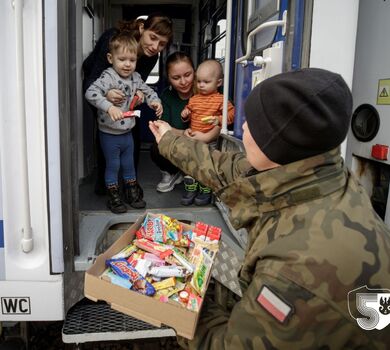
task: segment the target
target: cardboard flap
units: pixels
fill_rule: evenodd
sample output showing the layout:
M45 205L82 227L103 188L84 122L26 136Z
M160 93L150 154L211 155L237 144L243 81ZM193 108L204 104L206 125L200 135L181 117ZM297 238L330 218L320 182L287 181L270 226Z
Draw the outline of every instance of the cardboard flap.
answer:
M99 301L98 300L98 299L92 296L85 293L84 292L85 297L95 302Z
M162 325L160 321L153 318L144 314L142 314L134 310L131 310L131 314L136 318L148 323L152 324L153 326L161 328L161 324ZM125 307L112 303L110 307L120 312L127 314L129 314L129 310Z

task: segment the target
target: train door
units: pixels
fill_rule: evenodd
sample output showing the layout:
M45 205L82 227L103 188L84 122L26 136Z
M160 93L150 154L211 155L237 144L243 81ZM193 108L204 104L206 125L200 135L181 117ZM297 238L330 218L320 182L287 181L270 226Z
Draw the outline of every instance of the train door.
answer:
M351 0L340 2L333 0L326 1L322 0L307 1L299 0L254 0L252 1L238 1L237 10L237 40L235 50L236 57L235 88L234 92L236 107L236 119L234 129L234 135L241 139L242 133L242 125L245 119L244 110L244 101L255 84L266 78L281 72L306 67L315 67L327 69L340 73L351 87L352 78L357 17L358 2Z
M388 63L390 59L390 48L387 44L390 25L388 19L390 15L390 2L375 0L361 0L359 10L355 63L353 77L353 86L352 90L354 102L354 107L347 147L347 165L352 169L366 189L377 212L388 226L390 222L390 214L388 209L390 172L388 151L390 143L389 135L390 127L390 75Z
M256 84L269 77L287 70L301 67L304 2L300 1L283 1L271 0L259 1L237 1L237 18L235 55L236 57L234 94L236 106L236 116L234 128L234 136L242 138L242 125L245 120L244 111L244 102L249 93Z

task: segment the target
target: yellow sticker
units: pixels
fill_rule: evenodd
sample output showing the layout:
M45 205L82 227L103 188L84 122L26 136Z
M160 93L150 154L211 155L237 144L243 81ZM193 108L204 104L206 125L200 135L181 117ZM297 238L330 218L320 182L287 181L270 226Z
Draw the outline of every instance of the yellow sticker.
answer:
M380 79L378 83L377 103L379 105L390 105L390 79Z

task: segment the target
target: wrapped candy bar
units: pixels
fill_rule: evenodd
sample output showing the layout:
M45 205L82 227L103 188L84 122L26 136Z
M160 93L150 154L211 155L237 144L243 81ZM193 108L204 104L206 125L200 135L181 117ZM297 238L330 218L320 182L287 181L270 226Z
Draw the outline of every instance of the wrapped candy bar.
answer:
M156 291L159 290L168 288L173 287L175 286L176 282L175 277L172 277L165 279L159 282L156 282L152 284Z
M128 258L130 256L137 250L137 247L135 245L131 244L129 245L128 245L119 252L113 256L112 255L112 259Z
M102 279L110 281L113 284L127 289L131 289L132 285L132 284L129 279L123 278L119 276L112 272L113 271L109 268L105 270L105 271L102 275Z
M151 253L146 252L144 255L144 259L150 261L152 266L164 266L165 264L165 260L161 259L157 256Z
M163 259L168 256L172 254L173 252L168 246L155 242L150 241L146 239L143 238L141 239L134 240L134 244L141 249L142 249L150 253L154 254L160 258Z
M136 261L135 269L144 277L146 277L147 273L148 273L149 269L151 266L151 262L145 259L140 259Z
M191 285L199 295L203 297L205 293L206 289L206 285L211 271L213 260L204 250L201 250L200 255L198 259L196 267L191 280Z
M173 252L173 256L177 259L179 263L191 273L194 271L194 267L188 260L181 251L176 248L172 248Z
M184 276L188 275L188 273L186 269L180 266L161 266L159 267L152 267L149 272L151 275L159 277L184 277Z
M133 284L132 289L142 294L146 295L151 296L155 294L155 290L153 286L130 264L124 259L113 260L111 259L106 261L106 264L111 267L112 270L119 276L127 279Z

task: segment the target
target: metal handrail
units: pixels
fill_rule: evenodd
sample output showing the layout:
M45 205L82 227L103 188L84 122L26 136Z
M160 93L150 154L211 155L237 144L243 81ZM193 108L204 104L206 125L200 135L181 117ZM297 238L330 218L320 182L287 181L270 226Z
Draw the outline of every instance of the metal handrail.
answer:
M276 26L282 26L282 33L284 36L286 31L287 17L287 11L283 12L282 20L273 21L269 21L261 24L250 32L247 38L247 43L246 48L247 46L246 54L235 61L237 63L247 63L243 61L245 61L250 57L252 49L252 39L254 35L267 28L273 27Z

